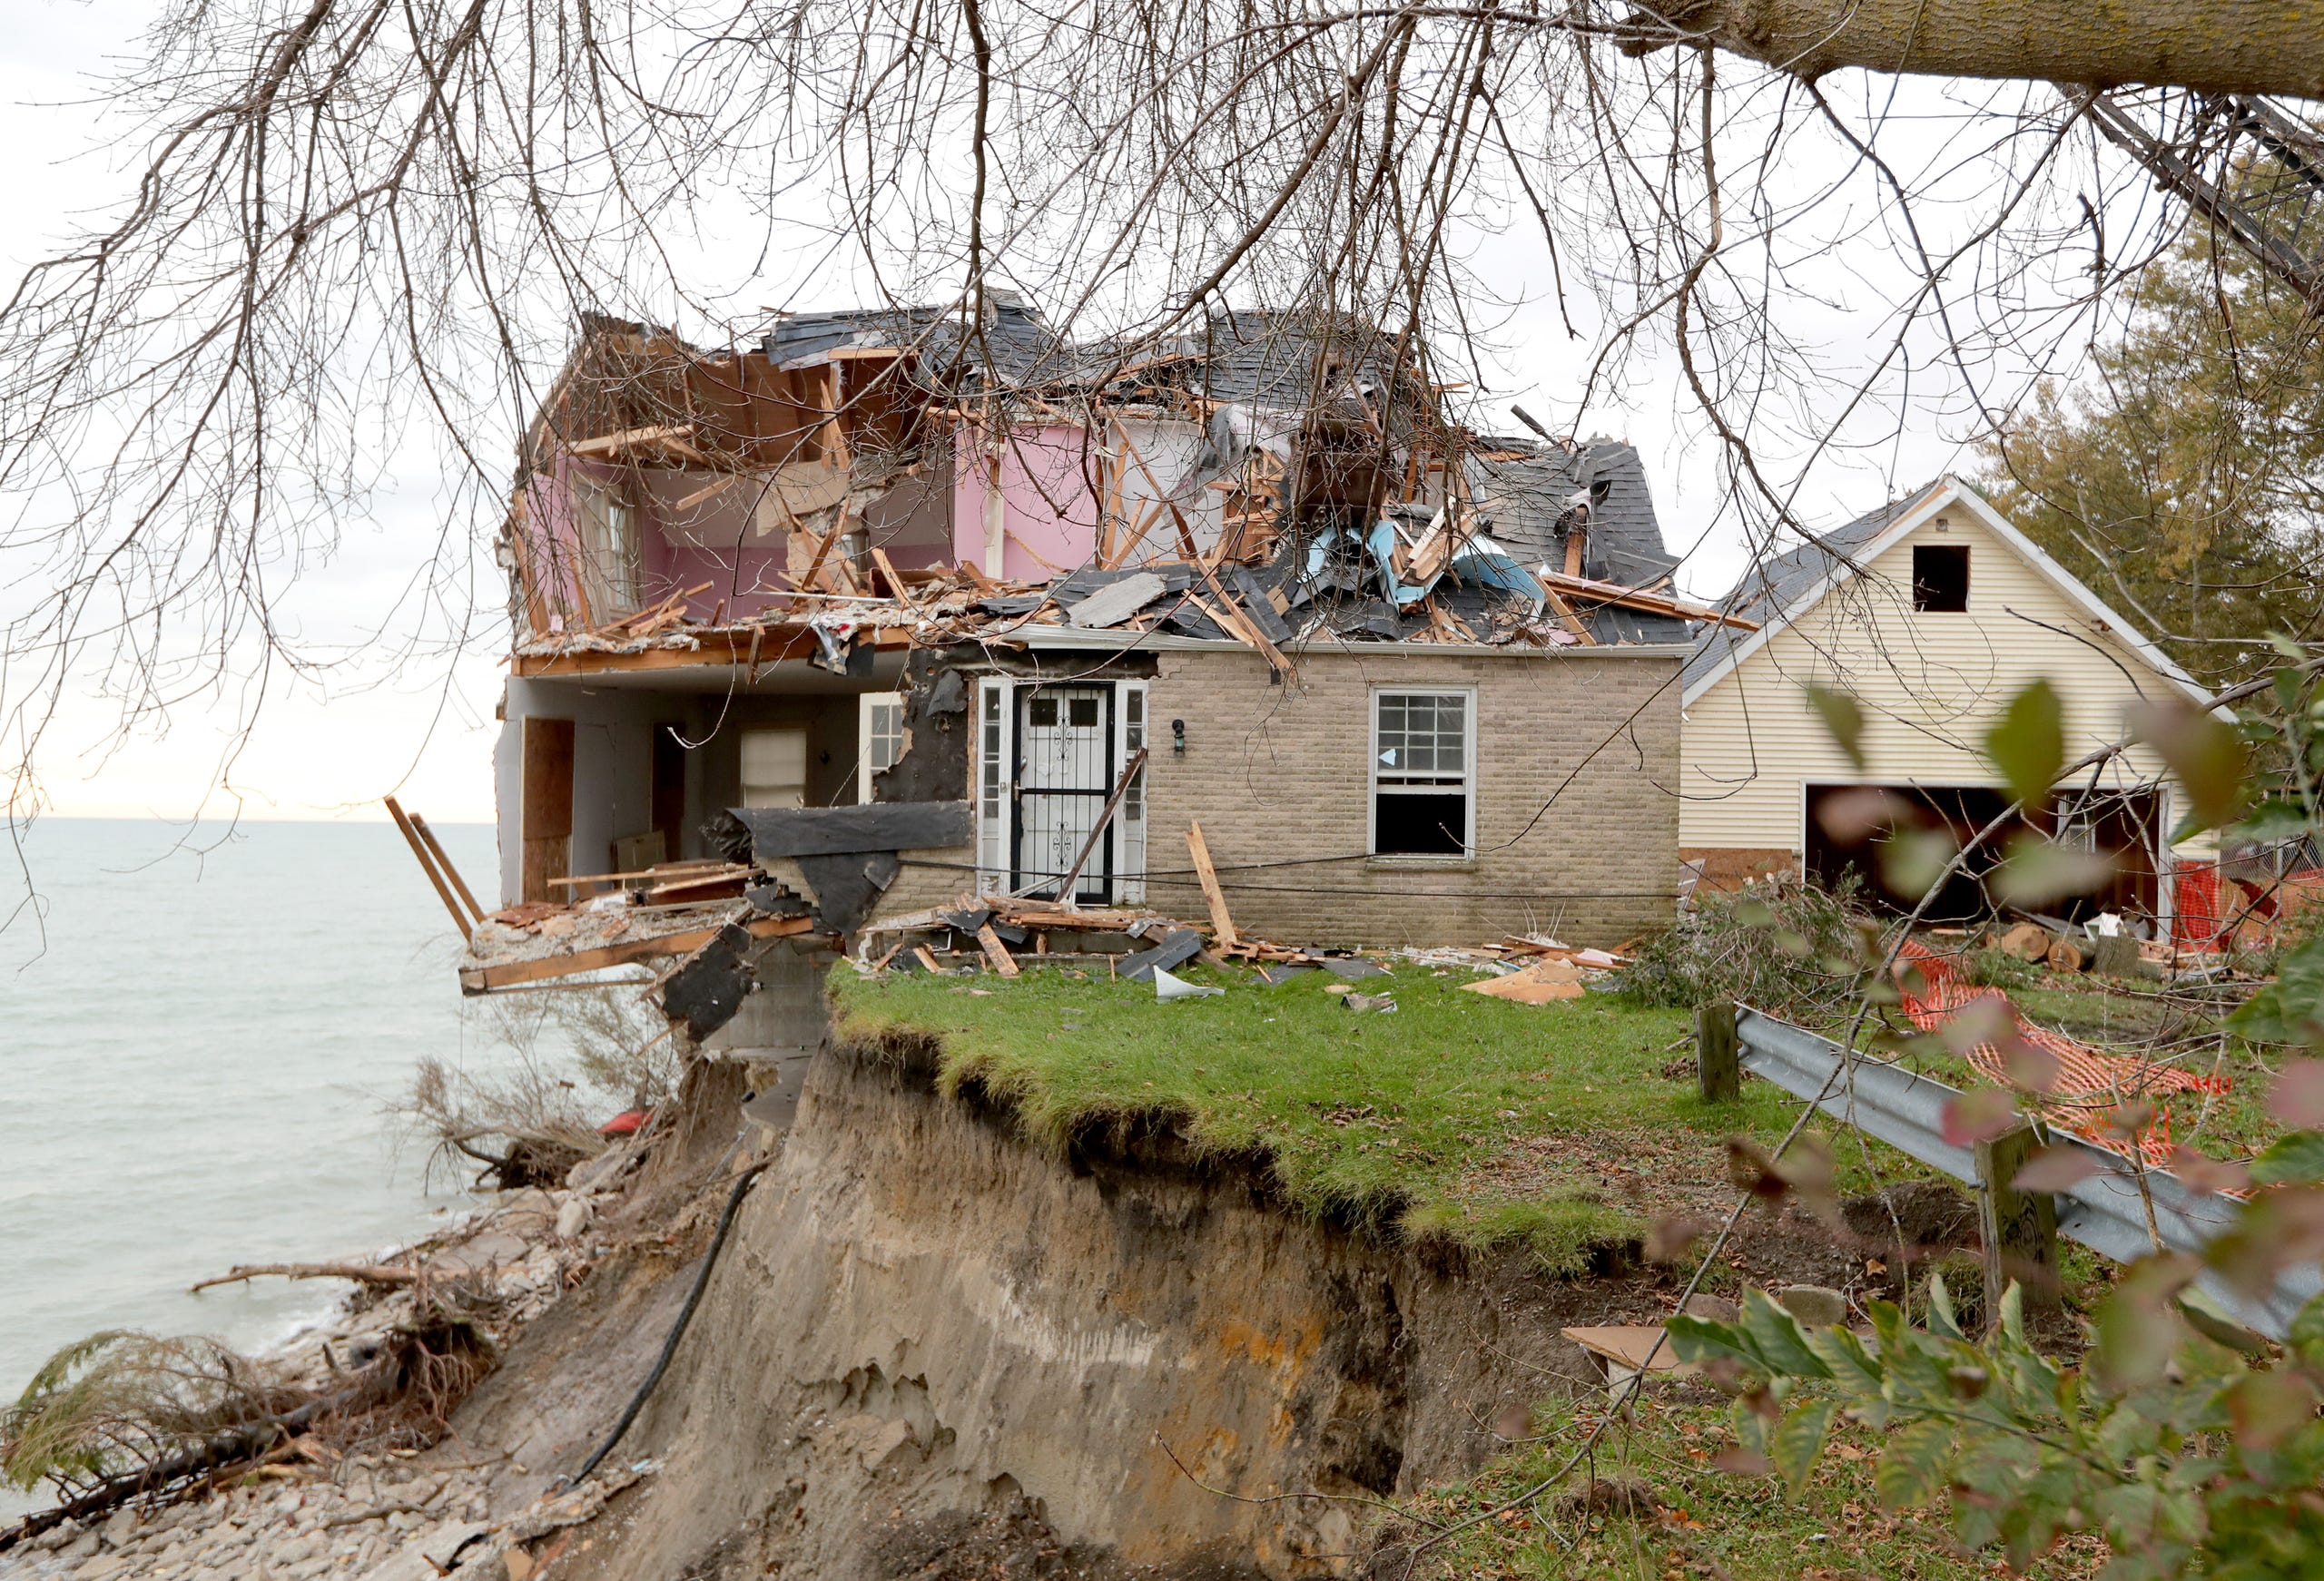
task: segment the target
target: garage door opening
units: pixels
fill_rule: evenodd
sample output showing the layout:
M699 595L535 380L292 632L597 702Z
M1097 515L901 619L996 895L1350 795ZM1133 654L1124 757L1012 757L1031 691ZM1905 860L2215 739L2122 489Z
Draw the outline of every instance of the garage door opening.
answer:
M2043 908L2045 913L2078 921L2102 911L2113 911L2137 921L2152 921L2160 909L2157 850L2163 837L2160 797L2152 789L2064 793L2051 805L2029 810L1989 840L1949 879L1924 915L1927 922L1959 923L1987 916L1994 911L1983 882L1997 864L2011 835L2028 829L2112 858L2116 873L2106 887L2091 895L2061 899ZM1903 821L1914 828L1947 830L1956 846L1965 843L2010 806L2007 792L1989 787L1857 786L1812 783L1806 786L1805 870L1817 882L1834 889L1853 878L1860 899L1876 909L1901 915L1917 904L1920 894L1895 892L1883 881L1880 846L1895 825L1866 829L1860 806L1867 789L1884 791L1906 810Z

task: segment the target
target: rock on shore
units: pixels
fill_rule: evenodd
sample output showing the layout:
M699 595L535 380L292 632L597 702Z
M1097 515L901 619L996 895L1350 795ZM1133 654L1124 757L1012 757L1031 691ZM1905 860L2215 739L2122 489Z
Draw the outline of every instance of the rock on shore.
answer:
M634 1482L651 1466L628 1468L570 1490L550 1490L507 1512L508 1496L527 1469L503 1456L462 1459L450 1441L426 1451L342 1454L302 1439L292 1459L262 1466L208 1497L147 1509L123 1507L86 1524L69 1522L0 1555L0 1581L314 1581L326 1576L361 1581L434 1581L448 1573L468 1581L527 1581L534 1565L517 1544L593 1517L612 1491ZM510 1192L491 1208L460 1216L447 1231L382 1262L421 1262L433 1276L473 1278L497 1296L495 1340L505 1345L522 1326L554 1304L599 1250L589 1242L603 1193L614 1191L634 1158L619 1148L575 1170L572 1190ZM328 1388L335 1370L367 1360L379 1337L410 1317L411 1294L399 1290L368 1303L360 1297L266 1360L285 1379L315 1390ZM505 1511L491 1518L497 1488Z

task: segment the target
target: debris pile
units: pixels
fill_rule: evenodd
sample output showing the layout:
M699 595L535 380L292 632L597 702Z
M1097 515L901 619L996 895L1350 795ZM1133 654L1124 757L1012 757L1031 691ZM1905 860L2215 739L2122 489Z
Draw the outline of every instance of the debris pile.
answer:
M2174 1153L2168 1094L2227 1092L2230 1081L2132 1057L2107 1054L2034 1025L1998 989L1975 987L1958 981L1951 960L1908 938L1896 952L1902 1010L1915 1026L1925 1032L1940 1032L1965 1013L1987 1016L1994 1026L1994 1037L1964 1050L1964 1057L1991 1082L2031 1085L2039 1090L2037 1110L2044 1120L2098 1145L2127 1155L2129 1145L2108 1117L2126 1105L2142 1101L2153 1106L2153 1120L2137 1132L2138 1154L2150 1167L2169 1168Z
M519 1329L556 1302L603 1252L591 1235L613 1193L645 1155L642 1144L619 1144L575 1167L561 1188L507 1193L495 1206L458 1215L438 1234L372 1262L243 1266L195 1288L269 1277L343 1279L357 1287L343 1307L267 1359L231 1359L254 1409L223 1432L215 1422L183 1447L155 1439L136 1454L111 1426L112 1447L68 1483L68 1502L0 1528L0 1577L155 1576L199 1581L261 1574L287 1581L332 1575L431 1578L556 1530L562 1504L547 1499L509 1523L485 1520L495 1461L421 1462L461 1399L495 1364ZM55 1402L67 1409L87 1397L72 1368L58 1371ZM182 1352L189 1342L103 1335L108 1340ZM477 1568L474 1575L531 1573L524 1554L497 1572Z

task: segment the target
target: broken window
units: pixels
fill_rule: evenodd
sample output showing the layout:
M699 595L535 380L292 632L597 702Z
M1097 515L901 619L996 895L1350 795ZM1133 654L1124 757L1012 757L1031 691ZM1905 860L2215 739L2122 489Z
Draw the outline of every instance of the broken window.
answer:
M741 734L741 801L744 808L795 808L806 805L807 756L806 731L800 727L747 728Z
M874 800L874 777L898 761L903 752L903 698L901 694L863 694L861 702L857 780L859 801L868 803Z
M635 512L615 485L577 476L573 490L581 585L595 620L600 624L636 611L640 605L639 583L640 568Z
M1959 613L1968 609L1969 578L1969 550L1965 545L1916 545L1913 550L1914 604L1916 611L1925 613Z
M1472 849L1474 695L1465 690L1374 692L1372 750L1372 851L1374 855L1460 857Z

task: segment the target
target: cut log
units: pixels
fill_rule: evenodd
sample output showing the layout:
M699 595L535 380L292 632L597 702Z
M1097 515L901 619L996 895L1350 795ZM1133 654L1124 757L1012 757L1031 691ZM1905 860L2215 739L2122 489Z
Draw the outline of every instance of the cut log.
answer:
M2010 928L2000 936L1997 946L2003 952L2029 962L2038 962L2045 959L2054 940L2048 930L2034 923L2022 922Z
M2080 972L2084 964L2083 951L2070 939L2060 938L2051 945L2046 953L2046 962L2052 967L2060 971Z

